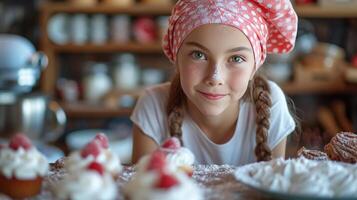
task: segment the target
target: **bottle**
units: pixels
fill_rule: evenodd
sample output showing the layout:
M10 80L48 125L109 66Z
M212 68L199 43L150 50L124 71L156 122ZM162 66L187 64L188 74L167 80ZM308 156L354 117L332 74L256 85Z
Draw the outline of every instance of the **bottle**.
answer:
M114 73L114 79L116 88L120 89L127 90L135 89L138 85L140 77L140 73L137 65L135 61L135 57L131 54L123 54L119 56L118 56L115 62Z
M107 17L103 14L95 14L91 17L90 24L90 34L91 42L95 44L103 44L107 42L108 38L108 32Z
M126 43L130 41L130 25L130 17L127 15L116 15L112 17L110 26L111 24L110 30L111 40L116 43Z
M90 103L98 103L104 95L108 93L112 87L112 82L108 74L107 73L107 65L103 63L93 63L88 66L86 75L85 76L83 81L84 93L84 99Z

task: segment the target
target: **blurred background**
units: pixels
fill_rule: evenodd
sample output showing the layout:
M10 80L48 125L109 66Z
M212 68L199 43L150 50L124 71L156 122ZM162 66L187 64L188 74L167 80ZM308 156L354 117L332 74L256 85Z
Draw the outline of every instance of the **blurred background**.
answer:
M112 146L120 155L125 164L130 162L131 144L131 124L129 117L138 97L145 87L170 80L173 68L161 50L161 41L163 33L167 27L168 19L174 0L1 0L0 4L0 136L3 140L20 131L28 135L54 160L72 150L80 148L98 132L104 132L109 136ZM289 135L288 156L294 156L298 148L304 146L310 149L321 149L338 131L355 131L357 125L357 0L292 0L299 17L299 28L295 50L287 55L273 56L269 55L264 68L264 73L282 87L301 126L300 133Z

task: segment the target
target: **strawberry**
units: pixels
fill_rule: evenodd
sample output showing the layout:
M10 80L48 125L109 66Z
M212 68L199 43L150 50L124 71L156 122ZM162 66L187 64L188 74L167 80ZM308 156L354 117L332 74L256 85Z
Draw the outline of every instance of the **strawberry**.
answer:
M166 157L164 153L160 151L156 151L152 153L149 159L149 163L147 169L148 170L155 170L162 171L164 167L166 164Z
M103 133L99 133L95 136L94 140L97 140L101 146L105 149L108 149L109 147L108 137Z
M173 149L177 149L181 147L181 145L179 139L175 137L170 137L172 138L169 138L162 143L161 147L164 148Z
M157 188L164 189L168 189L179 184L179 181L173 176L166 173L161 173L157 183L156 183L155 187Z
M11 138L9 146L10 148L16 151L17 150L21 147L22 148L26 150L29 150L32 146L32 144L29 138L23 134L19 133L20 134L17 134Z
M93 140L87 144L81 151L81 156L84 158L88 157L87 156L91 155L95 158L99 155L101 150L101 146L97 140Z
M93 161L95 162L91 162L87 167L88 170L96 171L97 172L101 175L105 174L104 173L104 169L103 165L100 164L100 163Z

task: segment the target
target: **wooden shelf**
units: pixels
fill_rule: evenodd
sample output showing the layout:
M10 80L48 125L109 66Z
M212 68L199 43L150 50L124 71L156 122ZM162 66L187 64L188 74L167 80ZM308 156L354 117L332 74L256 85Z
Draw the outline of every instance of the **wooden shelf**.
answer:
M340 84L332 83L314 83L304 84L290 83L286 83L280 85L284 92L288 95L325 95L348 94L357 94L357 84L352 84L338 83ZM60 104L69 118L105 118L125 116L130 116L133 110L132 108L115 108L107 106L101 105L95 105L87 104L83 102L78 102L76 103L62 103Z
M318 18L351 18L357 17L357 6L328 6L310 5L307 5L303 6L295 6L295 9L299 17Z
M124 52L145 53L162 53L162 48L160 43L141 44L139 43L129 43L125 44L104 44L100 45L92 44L77 45L75 44L61 45L51 44L51 48L55 50L54 51L62 53L102 53L121 52L126 51Z
M113 117L128 116L132 113L132 108L116 108L100 105L92 105L81 102L77 102L79 103L60 103L61 106L64 110L68 118L108 118Z
M41 8L45 11L49 13L89 13L87 14L94 13L117 14L119 13L123 14L138 15L170 15L173 5L160 5L140 4L136 4L132 6L124 7L115 6L111 5L101 4L94 6L90 6L72 5L68 3L47 3ZM337 18L357 17L357 6L321 6L314 4L313 5L295 6L295 9L299 17Z
M356 94L357 92L357 84L335 83L310 83L306 84L290 83L283 83L285 84L281 84L281 86L284 92L288 95L305 95L309 94L318 95L327 95L346 94Z
M41 87L42 91L48 94L53 94L56 82L59 76L59 69L60 71L58 53L71 53L75 54L86 53L106 53L121 52L146 53L163 53L160 42L149 44L130 43L124 44L117 44L109 43L101 45L90 44L78 45L71 44L65 45L57 45L50 41L47 34L47 28L48 22L52 15L58 13L65 13L72 14L79 13L92 14L99 13L111 15L116 14L127 14L131 16L138 16L149 15L153 16L170 15L172 6L168 5L152 5L138 4L128 7L120 7L111 5L99 4L95 6L79 6L63 2L61 3L50 3L44 4L41 8L41 14L40 18L41 26L41 33L43 36L40 41L41 49L45 52L49 59L49 65L44 71L41 82ZM79 102L74 104L61 103L61 104L69 118L91 118L129 116L133 109L125 109L108 107L97 105L88 105L83 102ZM281 85L287 95L322 94L348 94L357 93L357 85L335 84L317 84L301 85L294 83L290 83ZM316 18L357 18L357 6L345 6L323 7L316 5L308 5L306 6L294 6L299 17Z
M93 6L85 6L66 3L47 3L41 8L45 11L53 14L54 13L96 13L115 14L119 14L142 15L168 15L171 13L172 5L160 5L140 4L136 4L132 6L124 7L117 6L113 5L100 4Z

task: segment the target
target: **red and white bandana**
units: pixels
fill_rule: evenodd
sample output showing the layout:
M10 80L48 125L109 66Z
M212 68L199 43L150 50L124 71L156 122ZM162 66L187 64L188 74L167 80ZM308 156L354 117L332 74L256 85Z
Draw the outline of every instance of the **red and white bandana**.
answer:
M291 4L290 0L179 0L176 4L169 19L169 27L163 39L163 48L164 52L173 63L175 62L177 53L184 39L196 28L202 25L209 24L223 24L235 27L243 32L247 37L253 48L256 65L258 68L263 64L267 53L286 53L292 50L294 46L297 33L297 16Z

